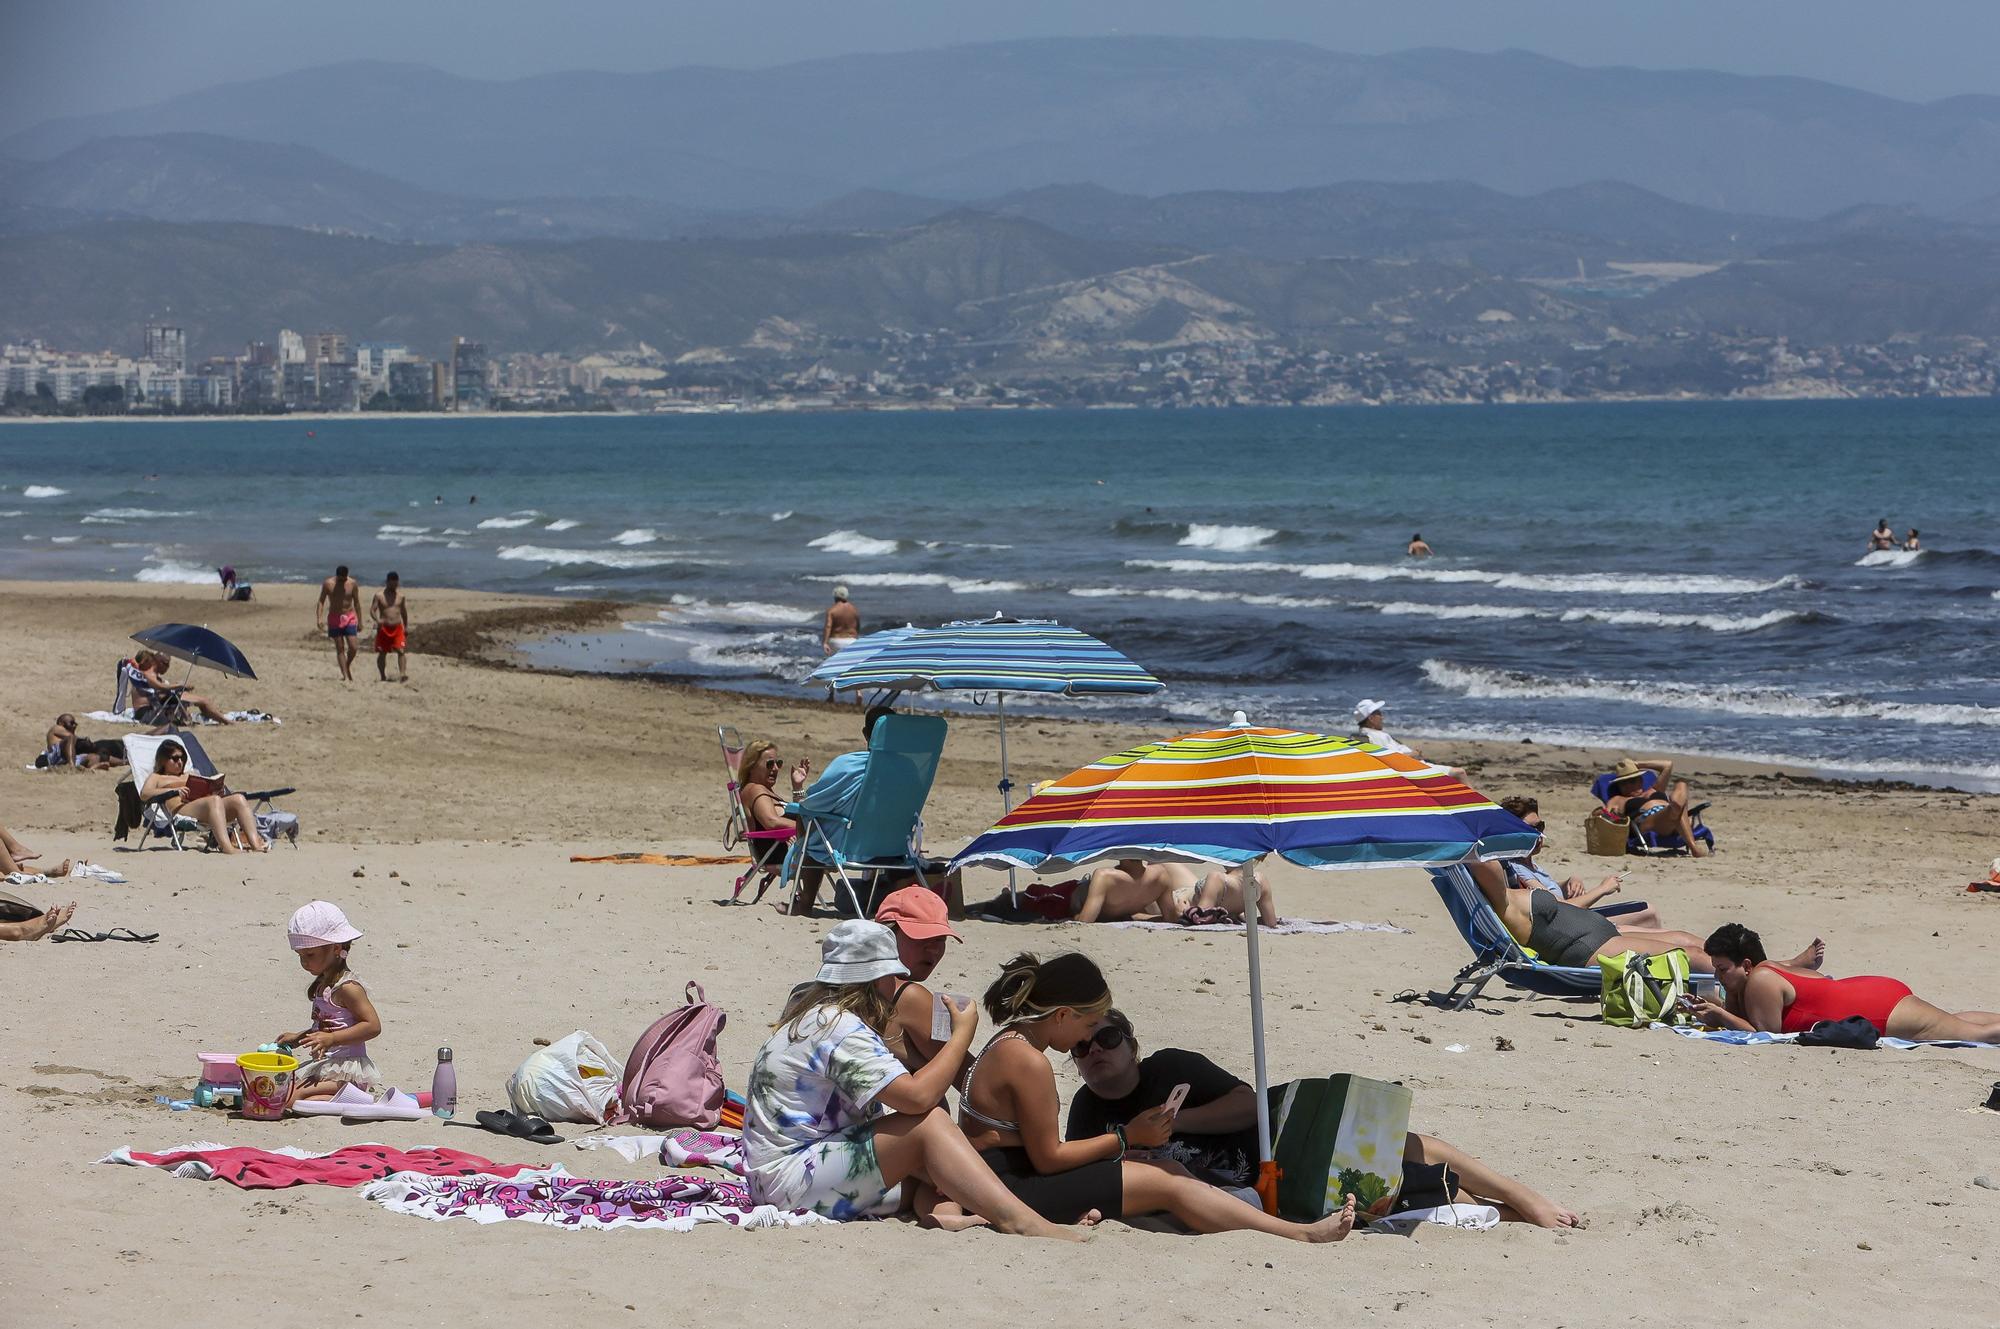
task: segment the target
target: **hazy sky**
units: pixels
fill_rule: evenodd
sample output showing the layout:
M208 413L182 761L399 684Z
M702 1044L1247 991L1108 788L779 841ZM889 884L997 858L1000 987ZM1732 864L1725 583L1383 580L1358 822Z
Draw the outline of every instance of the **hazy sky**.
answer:
M360 57L425 63L466 75L503 77L578 68L638 71L698 62L748 68L847 52L893 50L1030 36L1141 33L1290 38L1344 51L1381 52L1430 45L1485 51L1517 46L1580 64L1620 64L1805 75L1921 101L1966 92L2000 93L2000 0L1402 0L801 0L147 0L0 0L0 133L53 116L133 106L221 82Z

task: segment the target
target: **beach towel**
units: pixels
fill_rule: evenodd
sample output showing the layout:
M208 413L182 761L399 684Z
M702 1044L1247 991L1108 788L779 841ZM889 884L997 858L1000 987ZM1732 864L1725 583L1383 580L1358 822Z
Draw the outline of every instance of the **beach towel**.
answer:
M1366 932L1407 933L1407 929L1387 923L1297 919L1280 919L1276 926L1262 928L1262 935L1311 934ZM1126 920L1103 925L1112 927L1178 931L1242 933L1245 927L1241 922L1191 925L1157 920Z
M1690 1038L1736 1046L1779 1044L1792 1044L1798 1042L1799 1034L1723 1029L1710 1029L1681 1025L1675 1026L1655 1023L1650 1028L1661 1029ZM1878 1047L1902 1050L1923 1046L1961 1048L2000 1048L2000 1044L1950 1040L1917 1042L1884 1036L1879 1040Z
M580 863L604 863L685 866L738 865L752 863L752 859L746 855L675 855L645 852L624 852L600 855L571 855L569 861Z
M233 723L265 723L282 726L282 720L274 715L256 710L225 712L226 718ZM85 713L85 718L104 723L133 724L141 723L132 710L118 711L99 710ZM215 723L199 716L189 716L186 726L207 725Z
M572 1230L645 1227L684 1232L701 1223L724 1223L741 1228L806 1226L835 1221L809 1211L789 1211L752 1203L747 1184L678 1173L639 1181L576 1178L557 1167L504 1179L490 1176L444 1177L402 1173L368 1184L359 1194L394 1212L440 1221L464 1217L476 1222L527 1221Z
M740 1134L728 1131L703 1131L692 1128L683 1128L664 1134L621 1135L602 1134L580 1137L570 1142L578 1148L608 1148L634 1163L654 1159L670 1167L703 1167L726 1171L742 1176L747 1175L747 1164Z
M359 1144L320 1154L290 1147L264 1149L195 1143L162 1153L139 1152L126 1145L97 1161L101 1163L161 1168L178 1177L205 1181L222 1180L245 1190L278 1189L310 1184L352 1188L398 1174L443 1178L482 1176L488 1180L501 1180L540 1166L535 1164L496 1164L485 1158L451 1149L432 1147L401 1149L379 1144Z

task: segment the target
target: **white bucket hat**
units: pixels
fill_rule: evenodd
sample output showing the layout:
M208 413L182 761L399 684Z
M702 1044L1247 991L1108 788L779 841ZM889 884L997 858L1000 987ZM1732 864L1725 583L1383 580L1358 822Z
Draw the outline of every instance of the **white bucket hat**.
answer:
M907 976L909 972L899 959L897 942L893 931L884 925L865 920L847 920L832 928L821 941L822 965L815 977L815 982L835 986L853 985L886 976Z
M1388 704L1387 701L1365 698L1355 703L1352 713L1357 724L1365 722L1368 717L1378 711L1384 710Z
M330 902L317 900L300 907L291 917L288 924L289 941L294 950L303 950L322 945L347 943L361 938L365 934L352 926L341 909Z

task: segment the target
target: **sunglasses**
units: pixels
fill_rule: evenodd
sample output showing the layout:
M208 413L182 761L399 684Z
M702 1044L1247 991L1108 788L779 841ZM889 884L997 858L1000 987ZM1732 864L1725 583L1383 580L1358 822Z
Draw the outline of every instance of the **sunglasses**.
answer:
M1118 1048L1128 1041L1128 1034L1115 1026L1107 1026L1092 1036L1076 1043L1071 1050L1071 1057L1076 1060L1081 1060L1095 1050L1109 1051Z
M776 768L782 765L782 761L778 758L772 758L761 763L767 768Z

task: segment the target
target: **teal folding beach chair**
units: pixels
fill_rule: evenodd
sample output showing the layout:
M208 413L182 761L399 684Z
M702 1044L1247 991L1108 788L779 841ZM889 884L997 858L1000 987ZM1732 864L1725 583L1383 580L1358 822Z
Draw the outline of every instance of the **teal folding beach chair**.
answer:
M932 865L921 855L921 813L934 782L946 735L946 722L942 717L892 714L877 721L869 742L867 767L853 799L841 810L814 811L792 802L786 810L799 824L785 863L785 879L797 888L803 869L821 867L836 879L836 898L843 888L857 917L864 917L875 889L886 876L913 876L926 887ZM857 877L869 887L867 900L856 886Z

